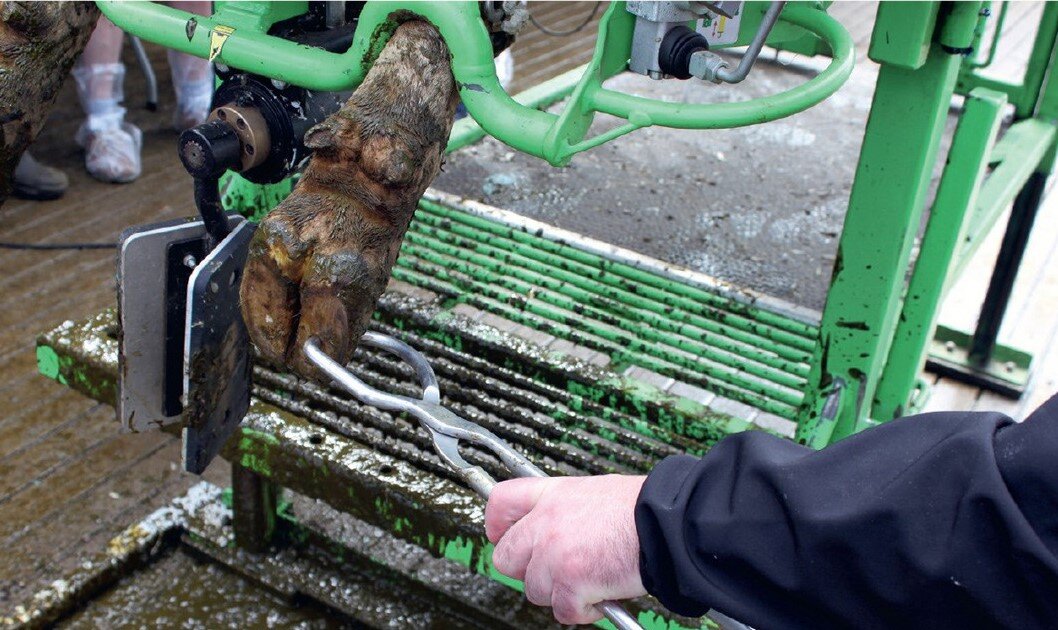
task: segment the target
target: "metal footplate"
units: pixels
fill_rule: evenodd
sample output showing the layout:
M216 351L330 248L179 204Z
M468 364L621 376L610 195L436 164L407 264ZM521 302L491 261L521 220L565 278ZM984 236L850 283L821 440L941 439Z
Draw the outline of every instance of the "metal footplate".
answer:
M251 369L249 336L240 311L239 289L250 240L257 225L244 220L194 269L187 290L183 361L183 400L184 404L183 459L185 471L201 473L217 454L245 415L250 403Z
M175 220L125 230L119 245L118 277L120 333L117 413L124 432L142 432L184 422L185 469L200 474L242 418L249 404L250 368L245 328L237 308L240 273L254 225L239 216L230 216L231 234L208 254L207 235L202 220Z

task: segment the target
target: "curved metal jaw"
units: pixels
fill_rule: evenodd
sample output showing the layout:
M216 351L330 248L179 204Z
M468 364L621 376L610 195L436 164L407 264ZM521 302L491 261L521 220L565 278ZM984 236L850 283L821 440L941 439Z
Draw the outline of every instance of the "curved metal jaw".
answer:
M515 477L546 477L546 474L492 432L459 416L440 404L440 394L436 375L424 356L412 347L394 338L368 331L360 340L363 345L379 348L396 355L413 367L423 391L422 398L417 399L381 391L365 383L323 352L311 338L304 346L305 354L315 365L361 402L388 411L407 413L415 418L429 432L439 457L456 471L465 482L486 500L496 482L485 470L466 461L458 451L461 439L494 453ZM636 619L616 601L603 601L595 605L619 630L642 630Z
M416 418L431 435L435 449L442 460L458 471L482 496L487 497L495 482L484 470L467 462L458 451L459 442L464 441L481 447L495 454L514 476L546 477L545 473L489 430L465 419L440 404L440 393L435 373L424 356L412 347L394 338L368 331L362 338L361 344L385 350L401 358L414 369L423 392L422 398L417 399L381 391L365 383L327 355L311 340L305 344L305 355L320 369L360 401L383 410L406 413Z

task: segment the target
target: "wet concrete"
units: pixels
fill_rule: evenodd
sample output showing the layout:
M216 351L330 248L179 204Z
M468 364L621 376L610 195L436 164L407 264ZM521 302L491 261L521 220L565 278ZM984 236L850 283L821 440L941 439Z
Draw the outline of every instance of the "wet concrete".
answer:
M740 129L694 131L645 128L575 157L569 168L555 169L541 160L520 154L491 138L452 155L434 186L445 191L476 199L797 303L817 310L823 306L876 75L876 66L866 61L838 93L816 107L786 119ZM606 83L609 88L652 98L699 103L739 101L780 92L805 82L812 72L772 62L760 64L741 86L716 86L698 81L654 81L635 75L620 75ZM598 116L589 136L617 126L615 118Z
M171 556L161 559L124 580L116 587L89 602L86 607L59 626L64 628L81 629L114 627L247 628L335 628L349 627L349 623L333 612L307 602L296 606L263 588L237 576L215 563L198 559L179 549Z

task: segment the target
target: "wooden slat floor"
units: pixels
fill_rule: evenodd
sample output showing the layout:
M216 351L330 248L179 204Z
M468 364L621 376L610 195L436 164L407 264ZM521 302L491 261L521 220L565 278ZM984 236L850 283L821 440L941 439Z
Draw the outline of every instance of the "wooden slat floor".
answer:
M5 404L0 412L0 538L8 552L0 556L0 618L10 613L9 608L99 550L120 530L161 506L199 479L179 471L179 440L167 434L118 435L113 409L96 403L36 373L34 342L36 334L68 320L83 317L115 304L114 250L58 251L0 251L0 290L4 307L0 313L0 398ZM141 109L145 85L130 56L126 88L131 120L144 130L143 176L131 185L108 185L94 181L84 172L81 151L70 139L82 118L72 83L68 81L41 137L32 149L35 155L67 172L72 184L65 198L47 203L10 199L0 207L0 240L32 243L115 242L121 230L128 226L194 214L192 193L175 151L176 133L170 127L173 100L164 51L150 48L159 81L162 103L156 114ZM226 484L225 467L222 462L206 475L213 481Z
M65 320L85 317L114 304L113 251L36 252L0 250L0 290L4 307L0 313L0 399L6 403L0 410L0 543L7 552L0 557L0 617L9 613L9 608L100 549L110 537L186 488L198 479L179 472L178 440L165 434L118 435L112 411L36 374L33 337ZM0 240L30 242L113 242L125 226L193 214L191 187L175 155L176 133L168 126L173 98L163 51L149 46L159 78L163 107L155 114L139 108L144 84L130 57L127 87L131 119L144 130L144 176L133 184L121 186L96 183L83 172L80 150L69 140L81 119L71 84L66 86L34 153L68 172L72 188L63 200L42 203L8 200L0 209ZM1018 404L944 380L937 384L929 408L998 409L1022 416L1058 387L1058 195L1050 194L1039 219L1000 340L1035 351L1039 367L1033 392ZM515 91L586 61L591 52L595 23L576 37L552 39L530 26L517 43ZM972 326L998 242L998 232L986 243L945 306L942 322L965 328ZM838 3L831 12L851 29L863 59L875 8L867 3ZM532 3L538 21L553 28L570 28L591 10L592 3ZM1029 29L1039 5L1015 3L1007 27ZM228 473L222 463L207 471L207 479L225 485Z

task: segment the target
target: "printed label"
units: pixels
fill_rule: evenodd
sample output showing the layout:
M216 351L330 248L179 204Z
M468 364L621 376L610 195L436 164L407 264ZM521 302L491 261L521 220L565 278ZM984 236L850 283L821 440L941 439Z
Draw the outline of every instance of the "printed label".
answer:
M734 16L729 18L721 15L715 15L703 18L700 23L697 30L702 34L711 46L729 45L738 40L742 11L742 2L722 2L723 8Z
M228 38L236 29L226 26L216 26L211 30L210 37L210 46L209 61L214 61L216 57L220 54L224 45Z

